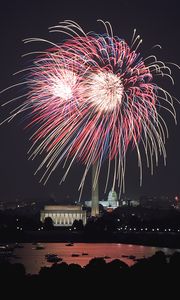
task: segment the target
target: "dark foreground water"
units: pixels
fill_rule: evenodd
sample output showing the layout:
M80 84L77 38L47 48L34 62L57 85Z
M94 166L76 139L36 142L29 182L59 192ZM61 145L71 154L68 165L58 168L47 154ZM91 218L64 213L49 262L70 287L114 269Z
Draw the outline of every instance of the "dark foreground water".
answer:
M136 260L131 257L128 256L135 256L136 259L145 258L152 256L156 251L162 250L166 255L170 255L176 251L180 251L180 249L161 248L155 247L144 246L127 244L103 243L75 243L71 246L67 246L67 244L63 243L43 243L44 248L37 250L35 245L28 243L24 243L22 248L17 248L13 251L16 257L11 259L12 262L19 262L24 264L27 273L34 274L38 273L41 267L46 266L50 266L53 264L46 261L45 255L49 253L53 253L58 255L65 262L69 264L72 263L76 263L82 266L88 264L89 260L95 257L105 257L106 261L110 261L114 259L119 259L125 262L130 266L135 263ZM71 256L75 254L76 256Z

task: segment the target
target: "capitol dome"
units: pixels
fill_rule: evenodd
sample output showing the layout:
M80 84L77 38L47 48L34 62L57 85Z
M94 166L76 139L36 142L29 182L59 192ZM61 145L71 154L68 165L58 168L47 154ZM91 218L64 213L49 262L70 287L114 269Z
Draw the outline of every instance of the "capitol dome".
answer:
M116 208L118 206L117 195L116 191L112 190L111 189L108 195L108 206L114 208Z

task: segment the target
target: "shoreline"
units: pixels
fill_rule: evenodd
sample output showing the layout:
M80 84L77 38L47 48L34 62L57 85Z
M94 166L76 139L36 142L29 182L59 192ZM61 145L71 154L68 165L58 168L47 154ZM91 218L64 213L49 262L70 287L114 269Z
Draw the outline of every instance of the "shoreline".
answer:
M21 243L31 243L35 242L52 243L66 243L70 242L77 243L114 243L129 244L165 248L180 249L180 233L153 233L149 232L145 233L138 232L134 233L126 233L128 232L120 233L115 232L111 233L106 233L96 234L92 232L87 234L83 231L71 232L68 230L62 230L38 231L29 231L9 233L5 233L0 235L0 243L12 243L16 242Z

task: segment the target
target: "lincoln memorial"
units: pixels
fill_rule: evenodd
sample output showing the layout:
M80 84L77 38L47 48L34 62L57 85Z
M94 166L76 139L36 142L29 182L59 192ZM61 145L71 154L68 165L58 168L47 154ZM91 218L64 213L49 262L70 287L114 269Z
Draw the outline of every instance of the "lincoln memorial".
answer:
M44 222L45 218L49 217L52 219L54 226L72 226L74 220L82 220L84 225L85 225L86 221L86 211L82 209L82 206L78 205L46 205L42 211L41 209L40 218L41 222L45 223Z

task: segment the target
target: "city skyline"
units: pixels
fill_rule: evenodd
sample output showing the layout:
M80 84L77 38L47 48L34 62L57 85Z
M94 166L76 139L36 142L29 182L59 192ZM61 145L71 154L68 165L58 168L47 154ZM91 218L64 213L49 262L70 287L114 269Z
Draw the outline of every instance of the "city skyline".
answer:
M22 44L21 40L28 37L42 37L46 38L48 34L48 27L54 25L59 21L66 19L74 19L74 15L78 15L77 21L89 30L97 28L96 20L100 18L107 20L112 24L116 34L128 41L130 40L135 27L143 39L141 50L144 55L153 54L164 61L170 61L180 65L179 55L180 45L178 33L180 22L178 19L178 1L170 1L162 6L163 1L157 4L155 9L150 6L147 12L146 5L141 1L137 1L136 5L131 1L119 1L121 5L121 17L120 21L115 8L108 9L105 3L102 11L100 7L96 7L96 14L93 9L84 14L84 7L79 4L74 5L72 11L68 11L68 4L61 5L61 13L58 13L58 4L51 6L51 12L50 17L46 18L50 4L44 4L40 18L41 7L39 3L36 5L32 3L27 11L24 4L19 1L15 4L4 4L1 11L1 24L3 45L1 51L2 66L1 70L2 78L0 90L17 81L12 76L13 73L23 68L26 60L21 59L21 55L30 51L30 47ZM79 173L82 173L82 166L77 164L73 166L71 173L64 184L60 186L58 184L63 174L61 167L56 171L54 176L49 181L45 187L42 184L38 183L39 177L33 175L39 163L39 159L32 161L27 160L27 151L30 146L28 139L32 133L27 130L23 130L24 124L19 118L8 124L4 124L0 129L1 138L0 175L1 181L0 198L37 197L53 196L57 198L64 197L78 197ZM127 162L127 173L125 177L126 187L126 194L131 196L133 195L154 194L177 194L179 190L180 145L179 138L180 121L179 106L175 104L177 115L178 126L174 125L173 118L169 115L164 116L169 129L169 139L166 144L167 156L167 166L163 167L163 159L160 159L159 167L155 168L153 178L150 173L144 165L144 170L143 183L141 189L139 186L139 179L138 170L136 163L135 153L128 153ZM173 77L175 81L174 88L169 81L165 80L166 88L174 96L179 99L180 95L179 87L178 83L179 71L173 67ZM91 176L89 175L84 190L83 197L90 195ZM162 45L162 50L151 49L156 44ZM9 100L3 95L1 95L1 104ZM153 18L153 23L149 23ZM104 191L100 191L101 196ZM136 9L136 13L132 10ZM103 175L101 180L104 180Z

